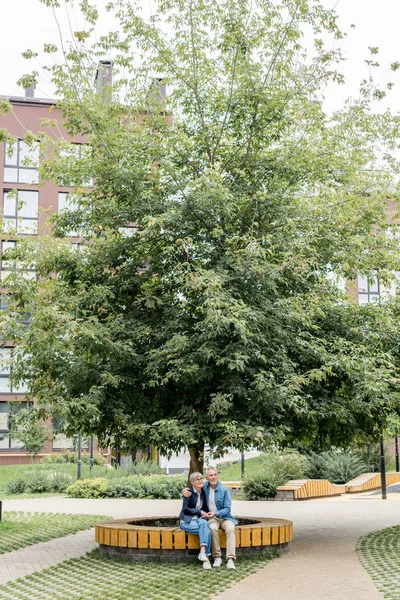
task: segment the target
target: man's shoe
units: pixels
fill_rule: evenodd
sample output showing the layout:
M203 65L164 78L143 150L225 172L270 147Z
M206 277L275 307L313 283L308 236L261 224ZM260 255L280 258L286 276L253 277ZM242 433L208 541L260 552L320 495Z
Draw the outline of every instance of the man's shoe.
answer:
M204 552L200 552L198 556L198 559L203 562L205 562L209 560L206 553Z
M207 560L203 562L203 569L206 570L210 570L212 569L211 564L209 560Z
M220 557L218 557L214 559L213 566L215 568L221 567L222 563L222 558Z
M231 558L227 560L227 568L230 569L235 569L236 567L235 568L235 563L233 559Z

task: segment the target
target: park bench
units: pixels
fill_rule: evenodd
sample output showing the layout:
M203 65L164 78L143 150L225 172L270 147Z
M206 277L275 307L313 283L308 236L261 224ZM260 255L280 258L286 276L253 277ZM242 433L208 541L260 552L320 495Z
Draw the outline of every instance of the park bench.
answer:
M340 495L345 493L345 486L333 484L327 480L301 479L303 480L292 480L277 488L277 494L275 500L280 501L289 501L302 500Z

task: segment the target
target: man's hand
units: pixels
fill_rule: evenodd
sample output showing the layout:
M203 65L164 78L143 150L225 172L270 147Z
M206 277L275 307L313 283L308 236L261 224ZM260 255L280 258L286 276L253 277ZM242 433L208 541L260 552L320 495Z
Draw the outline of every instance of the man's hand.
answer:
M189 489L185 487L182 491L182 495L187 498L190 497L191 497L192 494Z
M214 512L210 512L208 513L207 514L207 518L209 518L210 519L215 517L216 515L216 513Z

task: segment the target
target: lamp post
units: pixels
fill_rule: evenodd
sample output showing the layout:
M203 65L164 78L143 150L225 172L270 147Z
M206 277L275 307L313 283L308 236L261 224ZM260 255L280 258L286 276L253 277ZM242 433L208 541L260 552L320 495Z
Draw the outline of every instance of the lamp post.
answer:
M94 463L94 436L95 435L91 434L90 441L90 473L93 469Z
M395 441L395 454L396 468L396 472L398 472L400 471L399 464L399 452L398 441L398 437L396 434Z
M82 439L81 432L79 432L78 437L78 451L77 470L77 478L78 480L81 479L82 472L82 468L81 451Z
M243 451L241 454L241 479L243 480L245 476L245 455Z
M383 435L381 435L380 438L380 463L381 483L382 499L385 500L387 499L386 480L386 470L385 463L384 446L384 442Z

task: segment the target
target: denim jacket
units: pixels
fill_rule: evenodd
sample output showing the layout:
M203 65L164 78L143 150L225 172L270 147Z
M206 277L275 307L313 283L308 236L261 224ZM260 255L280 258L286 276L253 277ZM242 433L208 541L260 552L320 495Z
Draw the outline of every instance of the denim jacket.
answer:
M214 494L214 498L217 509L216 513L216 517L233 521L236 526L238 523L231 513L231 495L229 489L224 485L220 482L218 482ZM207 501L208 503L210 486L208 482L205 482L203 489L204 489Z
M201 499L201 509L196 509L198 494L194 487L189 488L192 494L189 498L184 497L183 500L182 509L179 516L179 519L184 521L189 524L194 516L201 517L201 512L209 512L206 496L204 489L200 489Z

